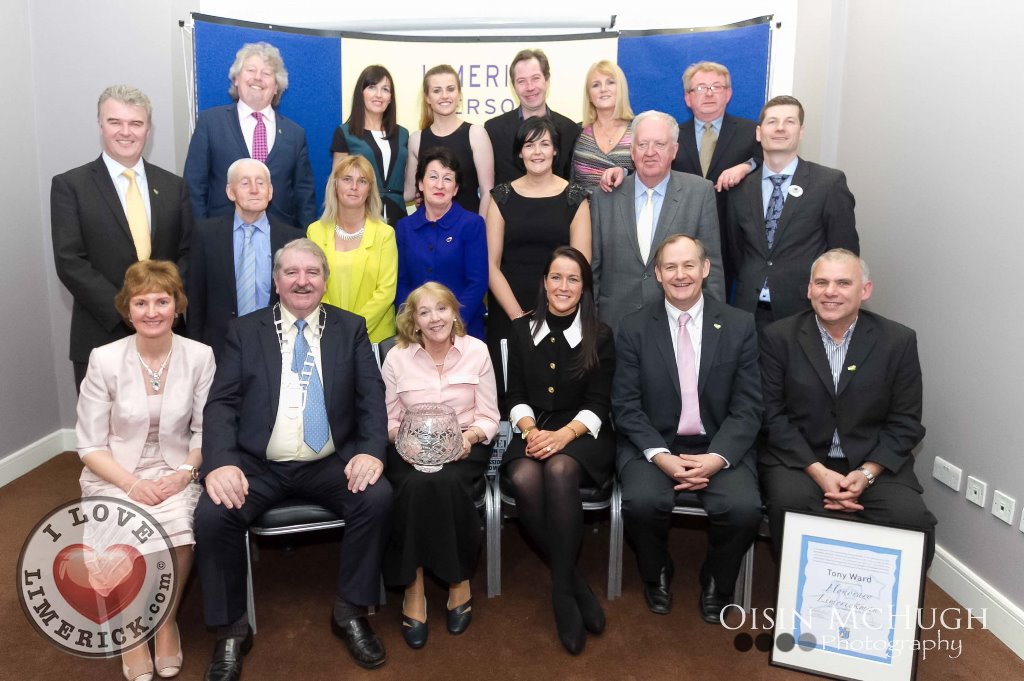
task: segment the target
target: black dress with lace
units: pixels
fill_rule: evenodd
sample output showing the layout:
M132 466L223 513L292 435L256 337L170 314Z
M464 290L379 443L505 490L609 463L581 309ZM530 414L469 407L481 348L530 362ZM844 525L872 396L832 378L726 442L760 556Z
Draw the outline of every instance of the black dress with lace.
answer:
M502 183L490 192L504 220L504 237L500 268L523 311L531 311L535 306L544 271L551 254L555 248L569 244L570 225L587 194L580 184L570 183L560 194L541 198L525 197L517 193L510 183ZM511 332L511 321L491 293L488 310L487 338L496 370L501 366L499 346L501 338L508 338ZM499 393L503 392L503 382L499 380Z

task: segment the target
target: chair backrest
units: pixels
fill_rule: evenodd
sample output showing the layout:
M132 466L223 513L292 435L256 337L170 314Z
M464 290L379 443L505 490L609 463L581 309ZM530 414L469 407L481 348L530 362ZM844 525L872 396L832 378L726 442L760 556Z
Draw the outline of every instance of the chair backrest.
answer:
M505 391L508 391L508 338L503 338L499 340L502 366L502 378Z

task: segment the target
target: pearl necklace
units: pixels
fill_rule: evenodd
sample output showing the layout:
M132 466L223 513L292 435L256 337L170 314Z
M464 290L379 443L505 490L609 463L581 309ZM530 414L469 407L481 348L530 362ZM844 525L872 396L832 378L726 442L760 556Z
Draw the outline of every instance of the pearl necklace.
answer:
M159 368L159 370L154 372L148 365L137 349L137 354L141 364L145 370L149 377L150 385L155 392L160 392L161 386L162 376L168 363L171 353L170 349Z
M345 241L353 241L361 238L365 230L365 225L352 234L344 230L340 225L336 225L335 229L335 233L338 238Z

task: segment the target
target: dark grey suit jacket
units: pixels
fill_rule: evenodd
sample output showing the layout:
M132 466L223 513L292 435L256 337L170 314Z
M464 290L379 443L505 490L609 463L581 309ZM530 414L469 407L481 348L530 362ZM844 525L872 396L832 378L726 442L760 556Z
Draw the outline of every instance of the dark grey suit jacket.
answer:
M736 260L737 282L734 305L751 312L756 309L761 288L767 278L774 317L779 319L810 308L806 294L811 264L819 255L833 248L845 248L859 254L859 239L855 225L854 198L841 171L810 162L800 158L791 184L804 190L800 196L788 195L776 229L773 247L768 250L762 192L762 172L754 171L729 193L727 215L730 250Z
M102 156L92 162L54 177L51 186L51 222L54 257L58 277L73 297L69 355L72 362L87 362L91 350L128 335L131 331L114 306L114 298L122 286L127 268L138 260L126 215ZM181 178L156 166L145 163L151 213L152 259L176 261L184 281L192 227L192 215L187 191Z
M705 295L698 386L701 421L710 440L708 451L722 455L732 467L741 464L754 466L754 456L749 454L762 424L762 395L758 361L758 343L753 316ZM616 338L616 371L613 382L612 405L616 430L619 434L619 469L629 458L642 457L645 449L671 446L675 438L682 406L676 361L667 314L663 303L625 317Z
M869 460L883 466L889 475L920 492L920 486L913 470L913 450L923 438L926 430L922 424L922 377L914 330L862 309L852 336L838 386L836 390L813 310L768 325L763 331L761 360L768 438L761 464L804 468L817 461L825 462L835 431L852 469Z
M204 412L203 455L203 475L223 465L236 465L247 475L263 473L267 464L266 451L279 406L282 360L272 309L266 308L234 320L229 326L224 350L220 358ZM387 442L387 418L381 374L372 353L364 318L325 304L327 318L321 341L324 392L329 424L337 456L347 463L356 453L370 454L384 462Z
M712 297L725 300L718 220L713 185L706 180L692 175L671 171L665 199L658 219L648 262L642 261L637 239L634 195L637 178L635 174L628 176L612 193L593 192L591 211L593 246L592 264L594 276L595 297L602 320L615 330L624 316L651 305L662 305L663 293L654 273L654 254L658 244L670 235L680 233L699 238L703 243L713 264L704 290Z
M187 291L189 299L186 328L189 338L211 345L217 358L221 355L229 321L237 316L237 298L233 236L234 214L199 221L193 230ZM294 226L268 216L272 254L291 240L305 236L303 232ZM270 303L274 303L278 298L272 284ZM271 263L266 263L269 272Z

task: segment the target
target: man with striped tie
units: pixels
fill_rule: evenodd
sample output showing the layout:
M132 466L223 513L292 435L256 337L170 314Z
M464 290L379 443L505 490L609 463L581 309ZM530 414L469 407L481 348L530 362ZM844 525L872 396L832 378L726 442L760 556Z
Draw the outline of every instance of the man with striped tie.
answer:
M329 271L326 257L313 241L297 238L275 253L273 275L280 303L231 322L204 414L202 477L207 491L197 506L195 520L197 566L202 584L206 625L217 629L217 644L205 678L215 681L240 679L243 658L253 643L246 612L246 531L266 509L289 497L300 497L325 507L346 521L331 626L358 665L370 669L385 663L385 649L367 622L366 607L378 603L381 557L390 520L392 491L382 474L388 435L383 382L361 317L321 303Z
M189 337L212 346L217 358L222 354L228 323L232 319L266 307L277 300L271 281L272 254L288 242L303 235L301 230L268 213L267 208L274 194L269 170L264 163L245 157L236 161L228 168L226 194L235 206L234 213L198 221L193 231L187 287L189 303L186 328Z

